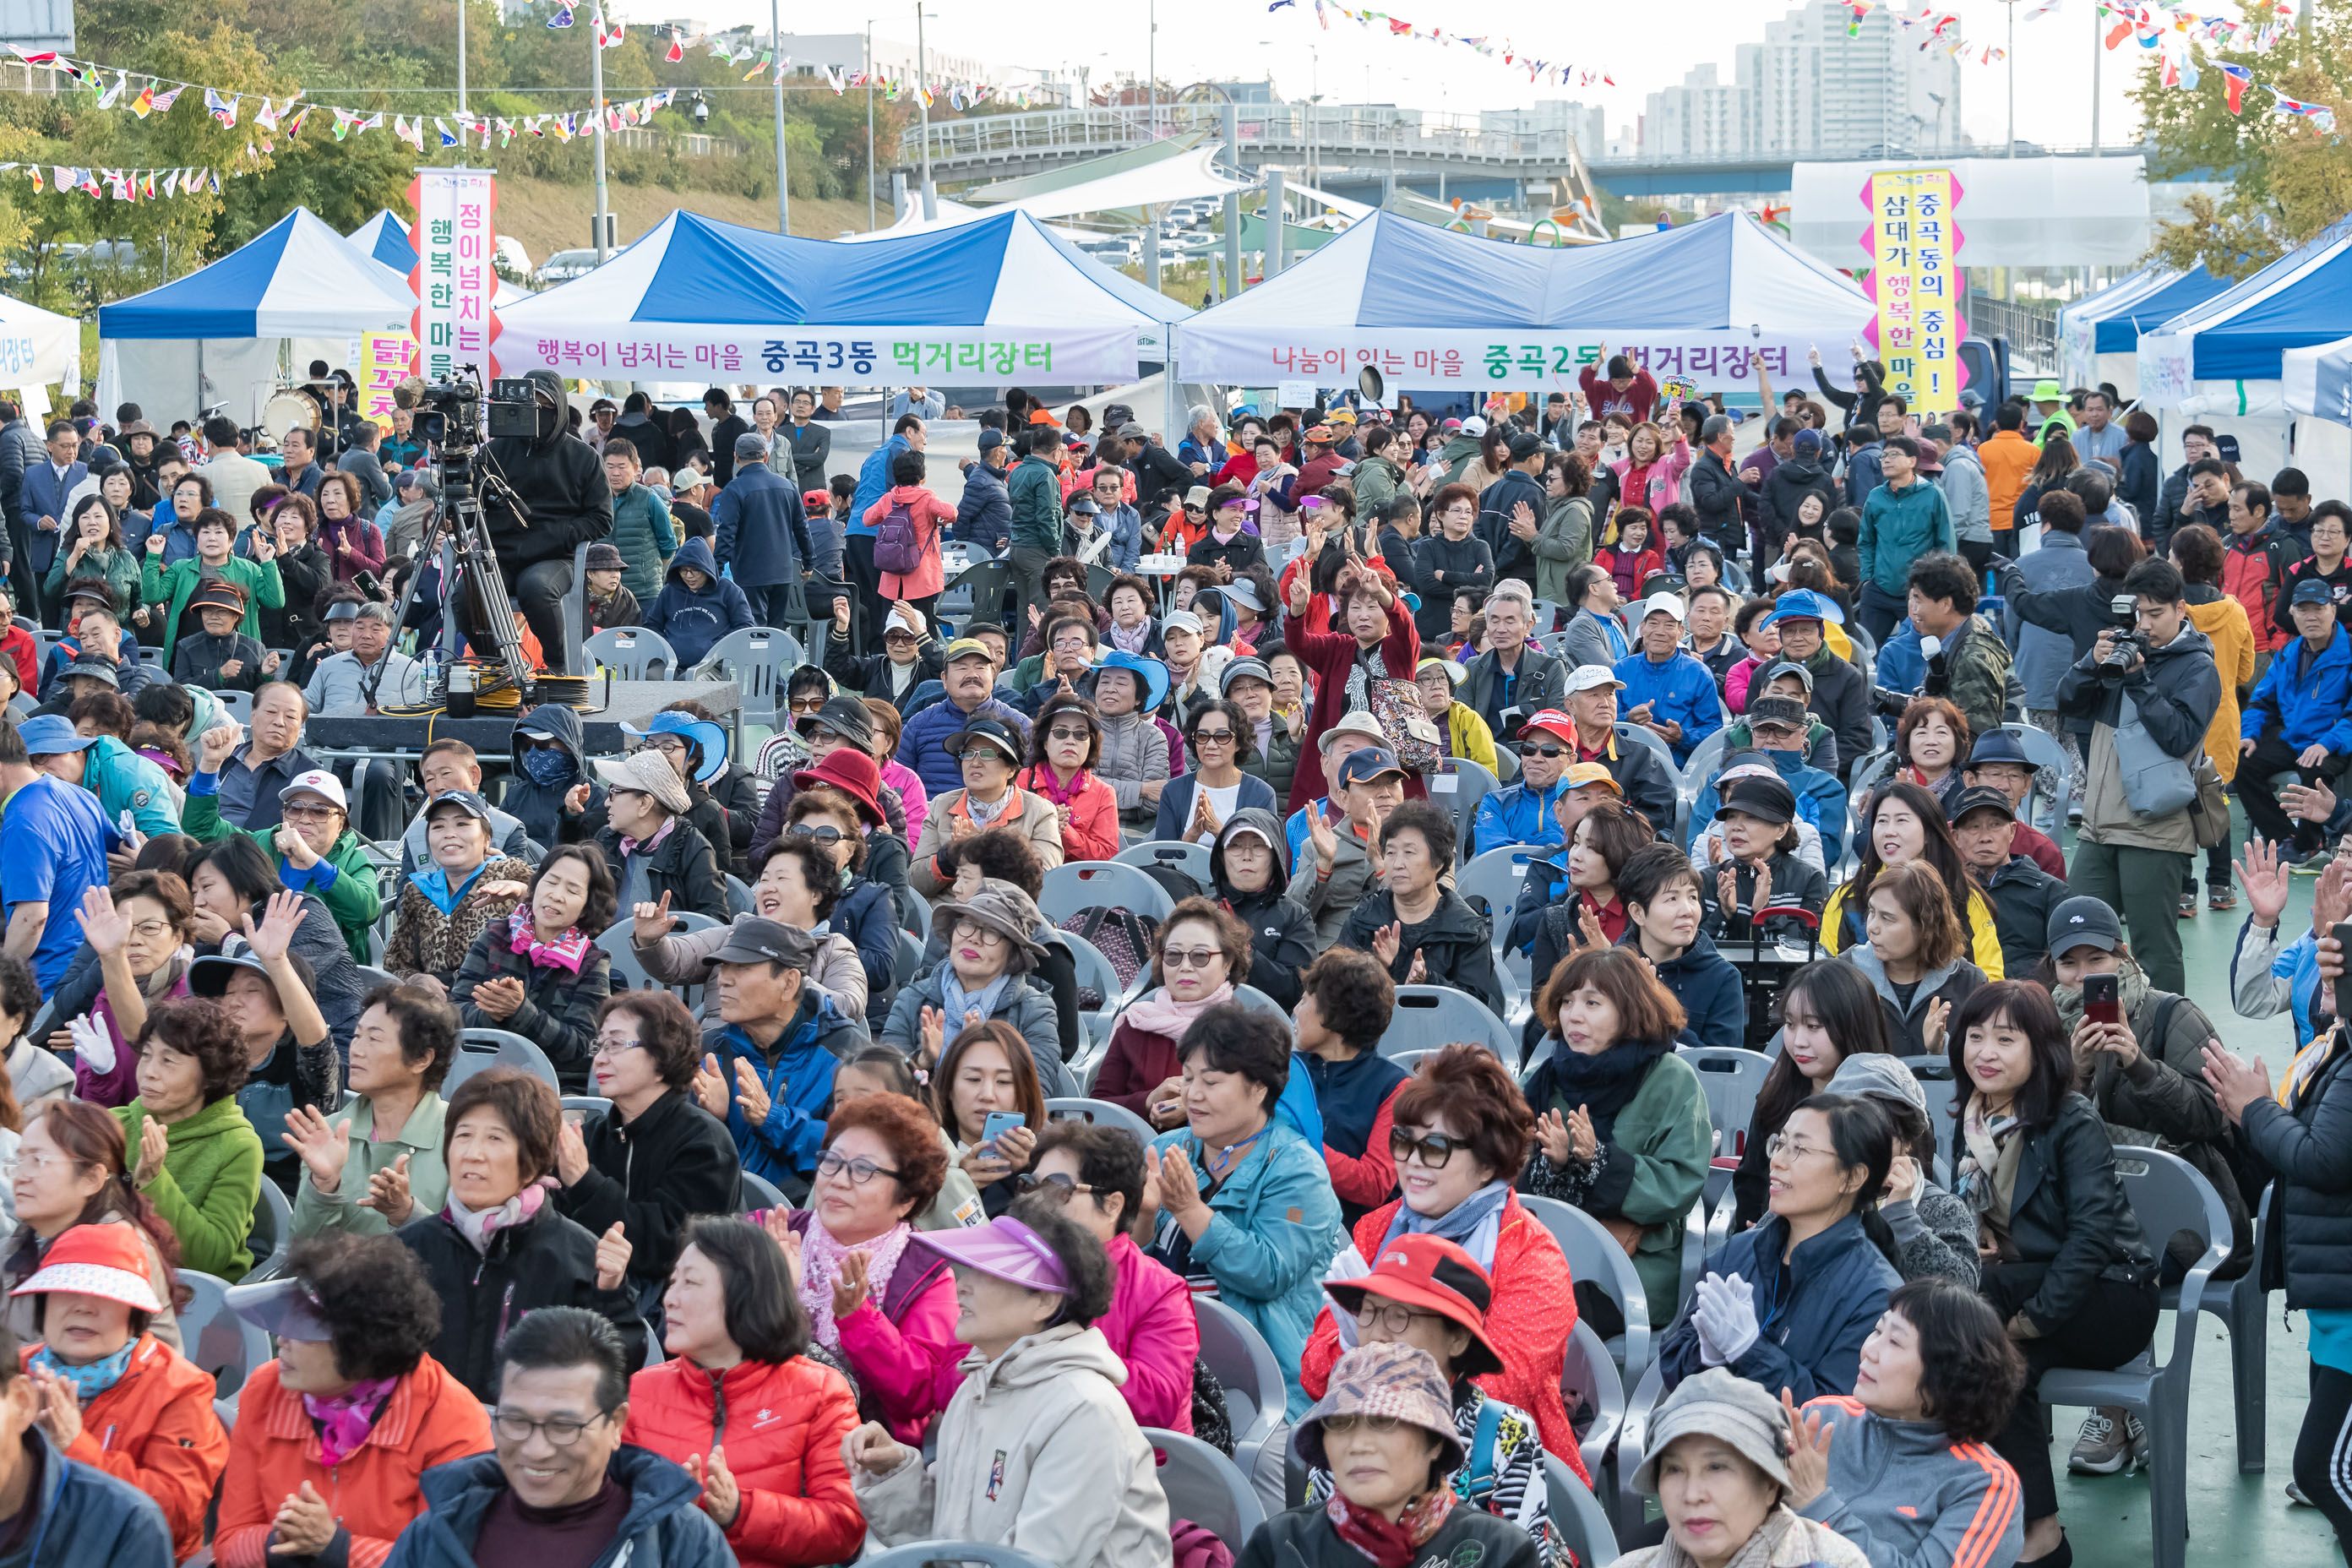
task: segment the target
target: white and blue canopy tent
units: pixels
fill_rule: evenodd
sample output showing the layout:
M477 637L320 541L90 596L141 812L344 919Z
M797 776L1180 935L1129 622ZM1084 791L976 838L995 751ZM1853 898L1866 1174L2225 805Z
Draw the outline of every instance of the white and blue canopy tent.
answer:
M853 244L788 237L677 211L601 268L500 310L496 356L504 375L547 367L568 378L713 384L783 379L853 387L1134 382L1139 362L1163 360L1171 325L1191 310L1084 255L1025 212L1011 211L927 233Z
M410 226L388 209L382 209L347 237L351 243L397 275L403 289L407 289L407 279L417 258L410 236ZM529 297L529 292L504 277L500 278L495 308L502 310Z
M2111 381L2126 398L2137 395L2137 350L2139 336L2227 289L2230 283L2210 274L2201 262L2186 272L2154 263L2060 310L2058 329L2063 375L2070 384L2094 385Z
M0 388L41 387L62 383L68 403L80 395L80 321L6 296L0 296Z
M1507 244L1452 232L1386 212L1372 214L1277 276L1192 318L1181 327L1179 358L1185 379L1261 387L1305 380L1325 388L1354 385L1363 365L1379 367L1388 386L1415 393L1456 391L1481 402L1489 391L1569 390L1604 341L1612 353L1629 353L1660 377L1684 376L1710 390L1750 384L1749 353L1766 354L1777 395L1803 376L1808 348L1819 343L1833 366L1875 313L1872 303L1850 279L1737 213L1604 245L1554 248Z
M2288 411L2305 417L2296 420L2296 454L2317 494L2339 496L2352 491L2352 335L2331 342L2287 351L2283 359L2284 396Z
M407 330L415 302L398 279L306 208L299 208L226 258L146 293L100 308L99 399L108 408L133 394L162 420L218 406L244 426L255 424L272 392L296 379L292 369L314 358L346 363L353 339L367 331Z
M2284 398L2284 357L2289 351L2328 344L2352 332L2352 222L2347 222L2155 328L2142 331L2138 346L2139 395L2145 405L2163 412L2168 435L2192 418L2238 438L2244 469L2263 476L2296 459L2295 419Z

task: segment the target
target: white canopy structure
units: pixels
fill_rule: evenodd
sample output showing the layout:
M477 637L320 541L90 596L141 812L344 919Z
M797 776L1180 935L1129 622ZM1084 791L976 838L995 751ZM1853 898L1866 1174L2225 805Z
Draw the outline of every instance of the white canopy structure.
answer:
M0 296L0 387L27 387L63 383L68 402L79 395L81 322L7 296Z

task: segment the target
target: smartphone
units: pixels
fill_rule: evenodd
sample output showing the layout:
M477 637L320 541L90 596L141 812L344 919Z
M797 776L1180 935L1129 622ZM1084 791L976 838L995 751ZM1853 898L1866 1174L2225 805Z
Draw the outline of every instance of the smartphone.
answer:
M2335 1015L2339 1023L2352 1019L2352 970L2334 983ZM2330 930L2344 952L2352 953L2352 923L2337 923Z
M993 1149L1000 1135L1025 1125L1025 1120L1020 1112L1001 1111L990 1113L984 1124L980 1147Z
M2119 976L2112 973L2085 975L2084 983L2084 1018L2092 1022L2105 1024L2120 1023Z

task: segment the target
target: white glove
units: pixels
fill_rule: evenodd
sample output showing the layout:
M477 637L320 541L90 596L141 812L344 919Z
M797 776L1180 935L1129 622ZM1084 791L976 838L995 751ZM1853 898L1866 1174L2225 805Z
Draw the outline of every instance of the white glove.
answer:
M1722 1352L1724 1364L1735 1363L1761 1336L1750 1290L1737 1272L1727 1280L1717 1275L1709 1275L1697 1286L1694 1317L1702 1332Z
M100 1026L92 1014L85 1014L71 1020L67 1026L79 1061L98 1074L112 1071L116 1062L116 1047L110 1031Z

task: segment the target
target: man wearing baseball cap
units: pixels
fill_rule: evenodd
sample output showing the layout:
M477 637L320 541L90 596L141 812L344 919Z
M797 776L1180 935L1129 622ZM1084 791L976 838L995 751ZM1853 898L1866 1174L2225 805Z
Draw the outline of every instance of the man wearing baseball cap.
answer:
M1871 749L1872 736L1869 685L1859 669L1832 650L1825 641L1825 624L1844 622L1844 614L1834 602L1811 590L1798 589L1782 593L1761 624L1779 630L1782 659L1803 666L1813 681L1806 705L1830 726L1837 742L1841 777L1851 777L1852 770Z
M2009 800L2013 813L2021 810L2032 795L2037 772L2016 731L1998 727L1975 738L1964 771L1964 783L1971 788L1982 786L1998 790ZM2022 817L2016 817L2011 851L2029 858L2045 871L2063 880L2065 873L2064 856L2053 840Z
M1553 846L1562 841L1556 808L1567 787L1563 776L1578 753L1575 723L1564 710L1547 708L1528 718L1514 748L1519 762L1519 776L1510 784L1488 794L1480 803L1474 822L1471 855L1511 845Z
M752 915L733 920L723 945L707 958L720 1028L705 1036L707 1051L692 1089L704 1110L726 1121L745 1170L789 1190L806 1188L822 1149L835 1068L867 1039L861 1023L844 1016L828 995L805 983L817 957L817 941L808 931Z
M1617 735L1618 700L1624 683L1606 666L1587 665L1571 671L1566 680L1565 710L1575 731L1574 754L1567 761L1598 763L1609 769L1626 800L1661 833L1672 833L1676 787L1671 770L1654 747Z
M1619 700L1628 721L1642 725L1666 742L1678 765L1685 763L1697 744L1722 726L1722 702L1713 677L1702 661L1680 648L1685 611L1679 596L1668 591L1652 595L1643 603L1637 625L1642 647L1615 664L1615 674L1626 689Z
M1346 820L1339 783L1339 769L1355 750L1386 745L1386 738L1376 719L1367 711L1359 710L1342 715L1318 740L1318 758L1300 757L1299 768L1318 767L1326 784L1321 796L1290 814L1285 826L1290 861L1296 865L1310 837L1309 815L1320 813L1328 824Z
M905 721L896 759L919 775L928 793L937 795L964 787L961 769L944 747L948 738L963 731L973 718L987 717L1004 722L1026 742L1030 722L1016 709L991 695L999 671L987 645L969 636L951 642L943 652L940 677L946 698L919 710Z
M2290 819L2279 805L2273 775L2294 772L2301 784L2336 783L2352 762L2352 637L2337 622L2332 585L2319 577L2304 577L2291 592L2289 613L2298 635L2273 655L2241 716L2237 790L2252 833L2275 844L2293 842L2293 858L2306 859L2325 846L2324 825Z
M1335 784L1331 800L1345 815L1336 823L1322 808L1326 803L1309 803L1306 846L1295 861L1290 889L1316 922L1318 953L1329 948L1339 938L1355 907L1373 887L1376 875L1375 846L1380 826L1404 799L1406 775L1394 752L1378 742L1349 750L1334 773Z
M2051 913L2072 896L2066 883L2013 848L2014 809L2006 793L1988 785L1971 785L1962 790L1950 807L1949 826L1961 856L1992 906L2006 972L2032 973L2040 964Z
M0 797L5 797L5 816L0 816L0 902L7 908L4 952L28 963L44 994L52 990L83 943L78 915L87 889L108 885L107 854L123 840L96 796L52 769L53 759L86 750L89 744L62 715L41 715L0 727Z
M1549 451L1539 436L1522 430L1509 437L1504 472L1480 494L1476 535L1487 543L1494 557L1496 579L1533 583L1538 571L1532 547L1550 507L1539 477Z

